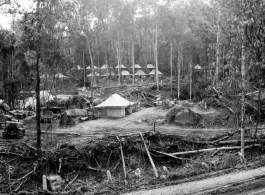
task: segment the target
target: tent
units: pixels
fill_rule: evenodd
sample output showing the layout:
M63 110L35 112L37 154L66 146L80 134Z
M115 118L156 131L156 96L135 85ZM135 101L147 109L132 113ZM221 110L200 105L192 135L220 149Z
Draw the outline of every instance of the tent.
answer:
M45 91L40 91L40 103L43 104L51 100L54 100L54 96L50 94L47 90L43 90ZM36 98L34 97L30 97L26 99L25 100L25 108L31 107L34 111L36 107Z
M102 103L94 107L97 108L98 108L99 114L99 116L114 117L124 117L126 113L126 109L129 109L132 104L133 106L134 102L130 102L130 101L124 98L117 94L113 94L106 100Z
M141 69L142 68L139 64L135 64L135 69ZM129 68L133 69L133 65L132 67Z
M148 74L151 75L155 75L155 70L153 70ZM158 69L158 75L162 75L162 74Z
M92 68L89 66L85 69L90 70ZM94 65L94 70L97 69L98 69L98 67Z
M147 64L147 68L150 69L154 69L155 68L153 64Z
M108 65L107 64L103 64L105 65L102 65L101 69L100 67L101 70L108 69Z
M55 78L60 79L64 79L69 78L61 73L56 73L55 75L45 74L44 74L41 76L39 77L43 79L47 78L47 79L55 77Z
M125 78L129 78L130 77L130 73L126 70L123 70L121 73L121 75Z
M120 64L120 68L123 69L127 68L122 64ZM119 65L118 65L114 68L118 69L119 67Z
M135 76L144 77L146 77L147 74L142 70L140 69L136 71Z

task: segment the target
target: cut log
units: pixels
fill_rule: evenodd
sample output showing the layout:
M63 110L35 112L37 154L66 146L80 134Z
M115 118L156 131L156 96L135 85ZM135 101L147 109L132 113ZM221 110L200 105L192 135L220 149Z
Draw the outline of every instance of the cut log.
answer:
M116 136L116 137L119 142L120 147L121 155L123 166L124 176L124 180L125 184L127 184L127 180L126 169L124 157L122 146L122 144L118 136Z
M154 163L148 149L142 134L140 131L140 136L143 142L148 156L151 164L152 166L156 177L158 178L158 173Z
M159 154L160 154L171 157L175 159L182 160L190 160L192 159L183 158L174 156L174 155L167 153L159 151L153 150L151 151L153 151Z
M234 146L230 147L226 147L212 148L198 150L188 151L173 153L171 153L169 154L175 156L180 155L195 154L203 152L207 152L222 150L232 150L239 149L242 147L240 146ZM254 145L244 147L247 149L248 147L248 149L254 147L259 147L262 145L258 144L254 144Z

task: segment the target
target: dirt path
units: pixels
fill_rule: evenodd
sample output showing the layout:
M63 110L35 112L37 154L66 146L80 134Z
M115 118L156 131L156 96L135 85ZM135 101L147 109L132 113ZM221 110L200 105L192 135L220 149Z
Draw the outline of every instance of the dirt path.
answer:
M237 183L241 183L248 182L256 178L260 177L265 176L265 167L261 167L261 168L251 170L243 171L237 173L233 173L213 178L206 179L199 181L190 182L172 186L156 189L145 191L141 191L128 193L125 195L172 195L179 194L177 195L197 194L197 195L201 194L206 194L212 191L225 186L227 187L231 187Z

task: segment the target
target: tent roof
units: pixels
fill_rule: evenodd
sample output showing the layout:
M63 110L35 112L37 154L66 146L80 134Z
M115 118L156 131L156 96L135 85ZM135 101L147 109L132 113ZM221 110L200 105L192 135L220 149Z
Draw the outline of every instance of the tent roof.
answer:
M148 74L151 75L155 75L155 70L153 70ZM158 74L161 75L162 74L158 69Z
M101 75L97 72L95 72L94 75L99 76ZM91 77L91 73L88 75L86 76Z
M85 69L90 70L91 68L91 66L87 66L87 68ZM98 67L94 65L94 69L98 69Z
M135 64L135 69L141 69L142 68L139 64ZM132 69L133 69L133 66L129 67Z
M153 64L147 64L147 68L153 69L154 68L155 68Z
M126 76L131 74L127 71L127 70L123 70L121 73L121 75Z
M198 64L193 68L196 70L201 70L202 69L200 65Z
M131 102L117 94L114 94L112 95L106 100L100 104L94 107L97 107L95 108L111 107L126 107L130 105L134 104L134 102Z
M121 69L122 68L127 68L122 64L120 64ZM118 65L114 68L118 69L120 67Z
M141 69L140 69L136 71L135 75L139 76L143 76L148 75Z
M103 66L99 69L107 69L109 67L107 66L109 65L106 64L102 65Z

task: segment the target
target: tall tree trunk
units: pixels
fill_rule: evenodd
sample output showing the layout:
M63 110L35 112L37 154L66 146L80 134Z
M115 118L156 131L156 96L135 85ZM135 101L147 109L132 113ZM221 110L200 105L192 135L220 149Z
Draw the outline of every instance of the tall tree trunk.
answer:
M93 95L94 91L93 93L94 78L94 64L91 50L90 45L90 44L87 40L87 44L89 45L87 45L89 52L91 63L91 106L93 103L94 95L93 97L94 93Z
M171 41L170 56L170 89L171 99L173 96L173 85L172 87L173 79L173 69L172 71L173 65L173 42Z
M38 156L41 157L41 136L40 119L40 79L39 68L39 64L41 56L39 49L40 49L41 45L40 46L41 42L39 39L39 45L38 45L36 53L37 53L36 66L35 65L36 71L36 91L35 89L36 95L36 113L37 131L37 142L36 146L38 150ZM41 33L41 29L40 16L39 10L41 1L39 0L37 2L37 15L38 28L37 30L39 35ZM39 38L40 40L41 38L38 34Z
M180 66L181 68L180 61L180 46L181 42L178 46L178 69L177 67L178 71L178 99L180 99Z
M220 14L221 16L220 8L218 8L218 17L217 26L218 24L217 29L218 27L217 32L217 45L216 60L216 64L215 79L215 85L218 86L219 82L219 76L220 60L220 53L221 55L220 49L221 51L220 44L220 30L221 32L220 23Z
M189 74L190 80L190 102L192 99L192 81L193 83L192 74L192 61L191 59L189 66L190 71L189 69L190 76Z
M244 38L244 30L242 33L242 44L241 63L241 67L242 85L242 92L241 109L241 153L244 158L245 151L244 140L245 122L245 98L246 92L245 87L246 89L245 71L246 55L245 51Z
M134 50L134 41L132 41L132 68L133 72L132 70L133 74L132 76L133 80L133 86L135 83L135 63Z
M158 92L159 90L159 84L158 69L158 40L156 39L158 39L157 35L158 37L157 32L157 25L156 27L156 34L155 38L156 36L155 43L155 52L156 50L155 55L155 63L156 61L155 68L155 74L157 89Z
M85 53L83 49L82 63L83 65L83 82L84 82L83 86L85 89L86 85L86 73L85 60L85 54L83 53Z

